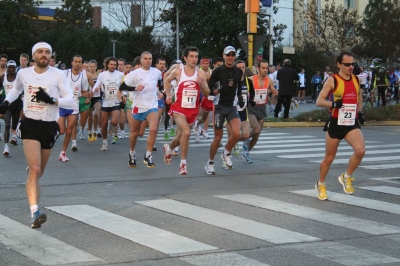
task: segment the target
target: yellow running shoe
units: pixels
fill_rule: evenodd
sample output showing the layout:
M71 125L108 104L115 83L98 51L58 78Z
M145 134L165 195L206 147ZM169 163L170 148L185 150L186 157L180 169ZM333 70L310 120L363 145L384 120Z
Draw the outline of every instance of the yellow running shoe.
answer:
M319 183L318 181L315 185L315 189L316 189L318 195L318 199L323 200L327 200L328 198L328 196L326 192L326 186L324 185L319 185Z
M93 141L93 138L91 133L89 133L88 136L88 141L91 142Z
M92 142L97 141L97 136L95 132L92 134L92 139L91 140Z
M352 181L355 180L353 177L345 178L344 173L338 177L338 181L342 184L344 192L351 195L354 193L354 189L352 185Z

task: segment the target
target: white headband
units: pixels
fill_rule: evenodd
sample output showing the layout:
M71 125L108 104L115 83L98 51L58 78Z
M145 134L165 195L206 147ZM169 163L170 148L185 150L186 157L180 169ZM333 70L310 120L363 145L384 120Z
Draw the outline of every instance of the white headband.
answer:
M41 49L49 49L51 54L52 52L52 48L48 43L42 42L38 42L40 43L37 43L33 46L32 51L32 57L33 55L34 54L36 50Z

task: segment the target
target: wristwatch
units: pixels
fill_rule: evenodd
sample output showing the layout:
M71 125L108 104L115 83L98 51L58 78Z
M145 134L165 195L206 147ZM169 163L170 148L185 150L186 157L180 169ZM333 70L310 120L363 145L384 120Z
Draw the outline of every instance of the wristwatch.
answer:
M54 105L57 101L57 98L53 97L52 100Z

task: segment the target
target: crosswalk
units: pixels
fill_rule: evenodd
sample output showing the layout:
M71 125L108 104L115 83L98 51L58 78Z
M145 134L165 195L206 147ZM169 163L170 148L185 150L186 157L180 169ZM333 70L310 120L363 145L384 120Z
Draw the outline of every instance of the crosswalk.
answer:
M174 259L181 262L176 264L171 262L164 265L196 265L203 266L238 265L261 266L300 265L400 265L400 203L398 199L400 192L400 186L377 185L356 187L356 196L336 192L328 191L329 202L317 201L315 190L286 190L293 197L290 201L275 194L258 193L206 194L204 200L213 204L204 205L203 201L176 199L162 197L154 199L133 201L129 203L136 208L132 216L119 214L86 204L78 205L46 206L49 220L43 227L49 227L53 230L33 230L20 222L0 214L0 244L38 265L106 265L115 263L114 259L95 251L97 249L83 246L76 247L70 240L59 239L51 234L54 229L53 220L60 220L69 225L65 229L62 225L59 229L66 230L65 235L74 234L75 230L82 232L74 238L94 238L91 228L111 235L119 239L137 244L147 250L152 250L160 253L158 259ZM246 251L228 250L221 243L217 236L232 234L265 243ZM158 213L160 220L175 221L173 225L163 226L161 222L155 227L149 219L146 223L136 215ZM207 238L197 234L192 234L204 226L210 227L214 233ZM312 230L299 226L304 220L312 221ZM188 224L191 228L190 232L180 229L178 224ZM122 252L114 251L117 257L122 259L117 263L125 263ZM395 216L388 222L379 218L386 214ZM253 218L239 212L244 207L247 213L258 214ZM346 230L347 235L342 235L336 240L330 237ZM287 218L277 223L273 218L280 215ZM387 201L372 199L386 194ZM258 249L271 255L259 256ZM391 249L381 246L386 244L396 246ZM327 203L331 204L329 211L324 209ZM144 265L153 265L150 258ZM370 216L370 211L376 212L378 216ZM109 237L102 241L115 241ZM95 246L100 244L96 241L90 244ZM84 226L89 227L84 230L77 229ZM294 226L284 221L289 219ZM248 249L243 241L243 250ZM307 201L311 196L315 201ZM328 226L329 230L320 230ZM286 256L277 256L283 252ZM0 264L4 265L0 255Z

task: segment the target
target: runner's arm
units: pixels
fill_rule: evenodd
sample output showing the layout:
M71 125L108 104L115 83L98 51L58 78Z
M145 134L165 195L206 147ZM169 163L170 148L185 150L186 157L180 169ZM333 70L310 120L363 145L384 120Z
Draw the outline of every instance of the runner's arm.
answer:
M316 105L319 107L332 107L332 103L331 101L327 101L326 99L331 91L334 89L334 79L333 77L329 77L324 84L324 85L320 93L316 102Z
M20 95L23 91L24 88L22 83L18 76L19 75L17 75L14 87L10 90L6 97L4 101L6 101L10 103L14 102Z
M199 71L199 76L201 79L201 83L199 84L203 95L204 97L208 97L210 93L210 90L207 83L207 76L205 72L203 71Z
M74 107L74 102L73 93L68 80L66 76L63 73L58 79L58 86L61 98L58 98L56 103L54 104L56 105L64 107L62 108L73 109Z

